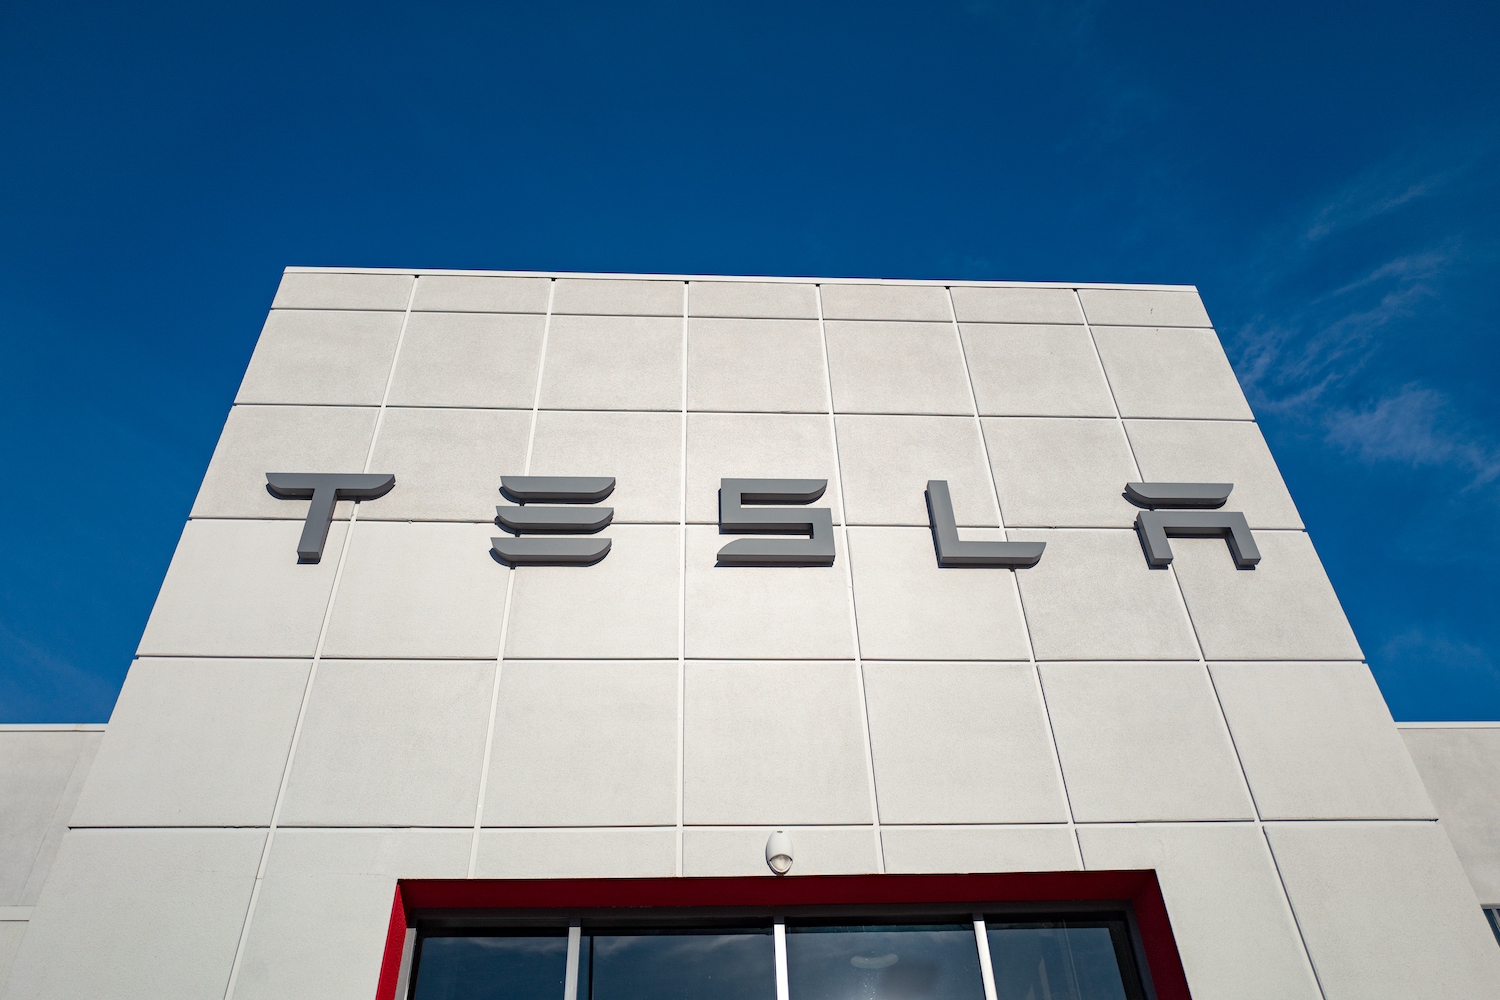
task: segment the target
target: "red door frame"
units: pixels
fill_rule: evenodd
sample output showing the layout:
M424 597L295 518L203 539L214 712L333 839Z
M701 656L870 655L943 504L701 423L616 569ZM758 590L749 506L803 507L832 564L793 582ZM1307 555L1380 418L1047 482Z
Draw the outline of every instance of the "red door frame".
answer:
M1191 1000L1168 915L1154 871L1072 872L953 875L881 875L696 878L518 880L401 880L397 884L376 1000L394 1000L407 931L420 911L474 909L576 910L609 908L755 907L775 910L810 905L955 904L1125 902L1133 911L1157 1000Z

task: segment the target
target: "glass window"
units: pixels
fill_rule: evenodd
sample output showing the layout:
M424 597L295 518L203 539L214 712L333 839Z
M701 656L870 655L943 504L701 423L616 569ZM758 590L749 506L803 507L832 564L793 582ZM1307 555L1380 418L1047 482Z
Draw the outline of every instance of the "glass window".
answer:
M587 978L589 1000L776 1000L774 941L769 927L752 930L687 930L594 932L583 941L588 955Z
M986 1000L980 943L987 945L998 1000L1143 1000L1126 917L1117 914L1022 920L1016 915L983 921L955 914L927 918L925 923L897 923L876 911L837 922L791 922L785 926L785 949L777 947L778 918L767 912L754 916L706 913L702 918L680 910L609 917L607 923L574 927L578 948L570 954L567 928L477 930L436 927L420 929L412 973L410 1000L777 1000L778 974L784 975L790 1000Z
M1498 942L1500 942L1500 907L1486 907L1484 910L1486 917Z
M1067 921L1051 923L1010 923L989 919L986 928L998 1000L1136 1000L1141 994L1135 986L1134 966L1123 921Z
M423 1000L562 1000L567 965L567 937L561 934L538 936L533 932L527 935L429 936L424 938L416 964L414 996Z
M974 927L970 924L918 926L832 926L788 927L786 937L788 983L791 1000L985 1000Z

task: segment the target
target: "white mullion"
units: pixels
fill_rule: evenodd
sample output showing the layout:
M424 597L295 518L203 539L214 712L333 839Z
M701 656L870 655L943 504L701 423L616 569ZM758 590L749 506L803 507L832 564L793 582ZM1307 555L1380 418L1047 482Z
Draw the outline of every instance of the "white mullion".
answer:
M784 920L777 918L773 924L777 1000L789 1000L788 971ZM989 1000L995 1000L992 996Z
M988 943L986 924L982 916L974 915L973 924L975 933L983 984L986 1000L997 1000L997 991L994 978L991 955Z
M568 937L566 969L563 1000L577 1000L581 949L581 927L575 923L568 927Z
M394 998L398 1000L408 1000L411 992L410 976L414 959L416 945L417 929L413 927L408 927L404 939L402 955Z

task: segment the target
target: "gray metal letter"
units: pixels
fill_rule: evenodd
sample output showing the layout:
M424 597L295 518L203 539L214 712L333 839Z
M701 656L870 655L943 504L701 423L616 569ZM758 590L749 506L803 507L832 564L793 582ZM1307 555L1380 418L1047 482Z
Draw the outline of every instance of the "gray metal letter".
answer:
M616 481L613 477L522 477L503 476L501 489L505 496L520 502L523 506L497 506L497 523L516 534L590 534L600 531L612 521L613 509L546 506L533 506L538 500L574 504L594 504L608 496L614 489ZM610 551L611 539L559 538L551 537L529 538L492 537L492 552L507 565L590 565L603 559Z
M1145 546L1148 562L1154 568L1161 568L1171 564L1173 556L1167 537L1226 537L1237 568L1250 568L1259 563L1261 557L1244 515L1238 512L1190 511L1142 511L1137 518L1137 527Z
M268 489L273 496L284 499L311 499L298 547L299 562L319 563L338 500L366 500L379 498L389 492L396 482L393 474L287 473L266 473Z
M1140 507L1151 509L1159 507L1184 508L1218 508L1223 506L1233 488L1232 484L1216 483L1212 484L1192 483L1126 483L1125 495L1132 503Z
M935 540L938 564L942 567L1002 567L1021 568L1034 566L1043 554L1045 543L1030 543L995 541L962 541L959 536L947 481L928 481L926 494L931 526Z
M576 477L502 476L502 492L511 499L519 503L538 502L595 503L608 497L616 486L615 477Z
M1128 499L1139 506L1150 508L1137 515L1136 524L1149 565L1154 568L1164 568L1174 560L1168 537L1222 537L1226 539L1236 566L1242 569L1254 568L1261 557L1243 513L1200 509L1222 507L1232 490L1233 484L1171 483L1127 483L1125 493Z
M795 510L784 508L746 508L745 504L808 504L820 498L826 490L827 480L741 479L723 479L720 484L720 533L808 534L809 539L743 539L730 542L718 551L718 566L831 566L835 560L831 513L827 508Z

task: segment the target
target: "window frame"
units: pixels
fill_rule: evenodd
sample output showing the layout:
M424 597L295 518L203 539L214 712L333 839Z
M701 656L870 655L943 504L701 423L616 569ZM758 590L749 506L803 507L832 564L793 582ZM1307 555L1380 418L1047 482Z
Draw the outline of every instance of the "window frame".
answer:
M447 929L526 926L568 929L571 953L578 945L581 924L669 926L673 923L772 921L778 949L784 948L784 923L867 916L878 919L966 916L976 922L976 935L987 918L1012 917L1023 921L1123 914L1145 995L1152 1000L1189 1000L1187 983L1155 871L1138 871L936 875L876 875L696 878L509 880L399 880L396 887L375 1000L406 1000L419 925ZM778 993L784 996L785 984L778 979Z

